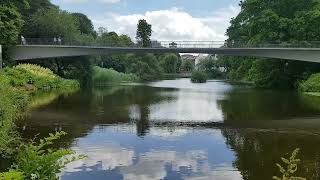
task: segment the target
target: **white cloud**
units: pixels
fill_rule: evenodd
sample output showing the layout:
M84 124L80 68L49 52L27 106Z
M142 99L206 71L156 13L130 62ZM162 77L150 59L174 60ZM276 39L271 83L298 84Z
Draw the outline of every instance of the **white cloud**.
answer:
M120 2L122 0L90 0L92 1L86 0L60 0L64 3L74 4L83 3L90 3L88 2L93 3L99 3L112 4Z
M152 39L157 40L196 40L217 41L226 39L225 34L226 29L229 25L229 22L232 17L236 16L239 11L239 7L230 6L230 7L219 10L206 17L194 17L188 13L182 10L177 8L173 8L166 10L148 11L144 14L119 15L117 14L107 14L103 17L91 17L96 28L101 27L106 27L110 31L114 31L118 33L130 35L129 36L134 39L135 38L136 28L137 23L139 19L146 19L152 26L153 32Z

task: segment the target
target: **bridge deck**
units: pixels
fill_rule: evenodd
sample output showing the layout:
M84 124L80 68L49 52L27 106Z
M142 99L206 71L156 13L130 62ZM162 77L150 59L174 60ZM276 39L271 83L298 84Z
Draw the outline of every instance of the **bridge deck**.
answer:
M273 58L293 60L308 61L313 62L320 62L320 48L296 47L298 48L290 47L255 47L235 48L215 47L211 48L205 47L170 47L172 48L164 47L152 47L148 48L134 47L114 47L92 46L85 46L63 45L17 45L11 49L12 55L13 60L23 60L45 58L61 57L80 56L117 53L192 53L215 54L225 55L232 56L241 56L260 57Z

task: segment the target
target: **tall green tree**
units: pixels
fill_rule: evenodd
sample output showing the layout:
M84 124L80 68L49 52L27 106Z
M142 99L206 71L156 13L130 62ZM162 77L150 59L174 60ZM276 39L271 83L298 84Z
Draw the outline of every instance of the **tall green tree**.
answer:
M42 10L38 12L30 19L29 24L25 25L26 30L25 35L26 37L39 38L49 38L60 37L64 39L65 40L74 39L75 35L80 34L80 32L78 29L78 23L75 17L74 17L69 13L65 11L60 10L56 8L52 8L48 10Z
M78 24L78 30L83 34L91 35L95 35L96 34L94 30L94 27L91 20L85 15L81 13L72 13L72 16L77 20Z
M25 0L28 6L24 8L20 8L20 11L24 19L25 20L27 21L28 19L41 10L47 10L53 8L58 8L58 7L54 5L49 1L51 0Z
M151 44L151 38L150 40L152 33L152 25L148 24L146 20L142 19L140 20L139 21L137 27L136 38L139 44L143 47L149 47Z
M0 5L0 44L5 45L7 45L17 43L18 37L20 33L21 28L23 24L23 21L21 16L16 7L12 6L8 6Z
M98 41L99 45L106 46L110 46L125 47L132 46L134 44L131 39L131 38L126 35L120 35L120 37L117 33L113 32L103 32L97 39L97 43Z
M228 38L228 42L234 42L239 45L247 44L254 45L272 43L297 43L320 40L320 0L307 0L303 1L299 0L244 0L240 2L241 10L237 17L233 18L230 26L227 31ZM296 82L306 77L306 74L320 71L320 64L274 59L262 60L259 58L253 58L225 57L220 60L220 64L227 66L228 76L237 79L253 81L257 86L262 87L289 88L295 87Z
M177 73L177 67L179 63L179 57L175 54L166 54L163 58L161 62L161 65L165 73Z

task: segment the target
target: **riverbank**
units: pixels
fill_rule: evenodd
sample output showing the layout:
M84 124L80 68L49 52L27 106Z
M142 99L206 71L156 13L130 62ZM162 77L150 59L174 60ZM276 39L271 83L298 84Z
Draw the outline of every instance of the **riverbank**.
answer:
M299 87L298 87L300 91L308 95L315 96L320 96L320 73L319 73L311 75L311 76L306 80L299 83Z
M77 81L64 79L54 74L51 70L36 65L24 64L10 68L6 68L0 71L0 123L0 152L2 161L6 160L15 160L18 150L21 145L21 139L15 127L15 123L30 106L30 105L43 104L39 102L35 102L32 94L40 90L47 91L56 90L62 93L69 93L77 90L81 87Z

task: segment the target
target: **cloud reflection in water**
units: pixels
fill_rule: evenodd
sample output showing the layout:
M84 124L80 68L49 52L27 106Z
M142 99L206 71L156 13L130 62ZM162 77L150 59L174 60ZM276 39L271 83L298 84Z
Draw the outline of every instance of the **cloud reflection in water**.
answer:
M187 147L175 147L176 142L187 137L189 133L193 133L190 128L185 128L179 131L184 133L177 133L175 137L172 133L168 132L168 129L162 128L152 127L150 132L155 132L146 137L151 139L135 138L132 131L135 127L132 125L127 125L128 127L121 128L117 127L112 127L96 128L90 136L90 138L97 138L95 142L81 138L73 149L79 153L87 155L87 158L70 164L62 175L62 179L67 179L72 174L74 178L79 171L94 172L98 171L106 174L115 173L121 174L121 179L130 180L165 179L177 173L180 178L193 180L204 179L242 179L241 174L232 167L232 162L226 162L219 160L214 164L209 160L209 150L202 147L197 147L197 144L185 145ZM216 146L225 146L223 137L218 129L211 132L201 132L200 136L204 135L213 138ZM140 143L146 143L150 140L158 144L157 148L152 147L149 143L146 147L142 148ZM168 142L162 137L167 137L175 139L177 141L167 144L159 142ZM218 157L223 156L218 149L214 156ZM131 143L125 143L122 137L127 137ZM95 180L94 173L91 179ZM108 137L111 133L113 137ZM102 141L99 140L104 137ZM219 150L221 147L217 147Z

